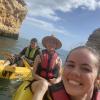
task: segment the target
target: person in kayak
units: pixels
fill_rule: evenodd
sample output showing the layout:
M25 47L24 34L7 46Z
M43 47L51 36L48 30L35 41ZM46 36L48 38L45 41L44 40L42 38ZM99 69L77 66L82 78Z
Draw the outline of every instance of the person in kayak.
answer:
M40 80L36 82L33 88L34 95L32 100L43 100L43 98L47 90L51 90L48 92L50 92L49 99L45 99L48 100L100 100L100 90L99 92L100 87L96 87L97 85L97 80L99 76L100 66L100 57L98 52L94 49L90 47L84 46L80 46L71 50L68 55L65 62L64 67L63 73L62 76L62 82L58 83L59 84L55 84L52 86L48 87L49 85L48 81L44 79L45 80ZM100 82L100 79L99 80ZM35 89L36 88L38 89Z
M36 56L40 53L39 46L38 48L38 43L36 38L32 38L30 42L30 45L24 48L18 55L16 54L13 55L12 53L12 55L6 62L4 65L4 66L8 66L9 64L12 65L17 64L17 66L24 66L22 58L24 57L24 58L30 65L31 66L32 66Z
M34 62L33 71L33 76L35 80L45 79L49 81L48 82L51 84L54 84L60 82L61 80L61 75L62 65L62 61L57 52L56 53L56 49L57 49L61 48L62 44L61 44L60 40L58 40L55 36L51 35L52 36L47 36L42 39L42 42L43 46L47 49L43 49L41 53L42 54L37 55L37 56ZM34 84L34 83L35 82L31 83Z

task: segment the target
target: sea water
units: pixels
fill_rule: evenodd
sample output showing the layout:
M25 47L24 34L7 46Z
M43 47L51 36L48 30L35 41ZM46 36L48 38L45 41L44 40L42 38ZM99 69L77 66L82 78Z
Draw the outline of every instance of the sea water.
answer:
M11 38L0 37L0 59L6 59L6 54L13 53L14 54L18 54L22 49L28 45L29 45L29 40L28 40L21 38L17 39L19 40L9 39ZM14 80L0 79L0 100L13 100L11 99L13 94L16 90L16 89L20 84L21 82L18 80ZM65 56L67 52L61 49L59 50L58 51L58 52L60 56L63 61L63 63L66 57Z

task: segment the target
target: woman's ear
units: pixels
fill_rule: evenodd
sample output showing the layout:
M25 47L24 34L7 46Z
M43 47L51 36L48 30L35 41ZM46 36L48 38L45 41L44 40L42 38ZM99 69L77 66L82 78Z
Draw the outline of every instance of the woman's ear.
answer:
M95 83L95 87L98 89L100 89L100 75L98 75L98 77L96 79Z

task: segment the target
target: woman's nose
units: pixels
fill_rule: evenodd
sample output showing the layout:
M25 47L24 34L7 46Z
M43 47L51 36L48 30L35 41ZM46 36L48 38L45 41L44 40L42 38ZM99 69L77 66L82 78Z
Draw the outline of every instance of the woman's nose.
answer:
M71 73L72 76L75 77L80 77L80 72L78 68L75 68Z

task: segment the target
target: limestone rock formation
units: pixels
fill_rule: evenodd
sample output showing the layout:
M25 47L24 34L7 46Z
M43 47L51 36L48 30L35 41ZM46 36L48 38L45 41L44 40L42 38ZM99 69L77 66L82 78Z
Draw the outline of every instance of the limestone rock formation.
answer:
M87 45L94 48L98 51L100 57L100 28L97 29L90 35L86 44ZM100 90L100 69L99 71L98 80L99 78L97 86Z
M90 35L86 44L89 46L90 46L96 49L100 52L100 28L97 29Z
M0 0L0 36L4 36L13 37L17 38L19 33L19 30L24 19L27 13L27 9L26 5L23 0Z

